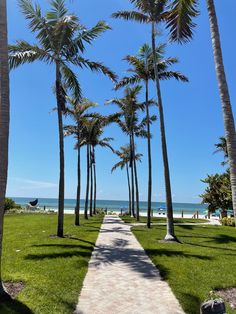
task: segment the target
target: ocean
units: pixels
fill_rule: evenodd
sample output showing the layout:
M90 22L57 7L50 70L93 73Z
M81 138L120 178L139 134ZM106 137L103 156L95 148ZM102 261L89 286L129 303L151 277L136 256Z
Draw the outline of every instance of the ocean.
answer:
M200 215L205 213L207 206L203 204L189 203L173 203L173 208L174 212L178 213L182 211L187 213L192 214L198 211ZM119 211L122 209L124 211L128 209L128 201L114 200L97 200L97 208L101 208L106 209L112 211ZM38 206L43 209L45 205L47 210L49 209L53 210L57 210L58 204L58 200L55 198L39 198ZM35 200L31 198L19 197L12 197L16 203L24 207L27 205L29 201ZM75 199L65 199L65 214L67 210L68 211L74 210L76 201ZM152 202L152 208L154 212L159 208L165 209L165 202ZM140 201L140 212L146 212L147 208L147 202ZM81 200L81 209L85 208L84 207L84 200Z

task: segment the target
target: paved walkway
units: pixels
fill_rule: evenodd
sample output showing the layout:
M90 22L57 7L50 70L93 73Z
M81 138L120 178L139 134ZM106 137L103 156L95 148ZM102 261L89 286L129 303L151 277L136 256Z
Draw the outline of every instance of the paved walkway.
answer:
M89 264L88 272L85 278L84 283L75 313L78 314L184 314L176 298L167 283L161 279L158 271L132 233L128 224L123 223L121 219L116 216L105 216L98 239Z

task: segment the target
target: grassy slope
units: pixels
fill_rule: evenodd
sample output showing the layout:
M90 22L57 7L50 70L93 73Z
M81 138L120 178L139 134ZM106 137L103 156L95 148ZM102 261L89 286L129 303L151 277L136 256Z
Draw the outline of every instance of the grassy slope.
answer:
M230 227L214 226L205 225L207 226L176 226L176 234L183 244L168 244L158 243L159 240L164 238L165 232L165 226L156 226L149 230L145 227L133 227L132 229L137 238L161 273L164 278L168 281L172 289L179 300L183 308L187 314L194 314L199 313L200 303L209 297L209 292L214 289L236 286L236 278L235 274L236 264L236 233L235 228ZM236 312L228 308L227 314L235 313Z
M182 218L175 218L174 221L176 223L204 223L208 221L209 220L204 219L200 219ZM128 215L120 216L120 218L126 223L137 223L137 219ZM164 223L166 222L166 218L164 217L152 217L152 222L155 223ZM140 216L140 221L138 222L145 223L147 222L147 218L142 216Z
M102 221L102 217L95 217L86 221L82 219L82 227L75 227L73 224L74 219L73 215L65 215L65 233L71 236L61 239L49 235L55 235L57 219L57 215L25 215L7 215L5 218L5 227L3 255L3 281L18 281L22 280L26 285L22 292L18 296L17 301L7 305L0 305L0 313L6 314L19 313L51 314L56 313L60 314L72 313L78 300L78 295L82 286L83 280L86 274L88 264L100 227Z

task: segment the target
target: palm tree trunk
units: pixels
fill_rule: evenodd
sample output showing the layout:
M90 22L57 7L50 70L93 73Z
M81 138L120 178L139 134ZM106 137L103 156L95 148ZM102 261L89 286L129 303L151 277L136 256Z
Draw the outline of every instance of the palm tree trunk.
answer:
M61 79L60 66L59 62L56 62L56 87L57 107L58 117L59 139L60 161L60 168L59 187L58 208L58 217L57 236L59 237L63 237L64 212L64 146L63 125L62 117L64 105L64 95L62 95L61 83Z
M156 53L155 32L155 22L152 22L152 46L154 65L155 79L156 83L156 87L158 102L159 111L160 127L161 136L162 150L164 169L165 182L166 196L167 218L167 233L165 237L165 241L175 241L177 240L174 233L173 213L172 200L171 188L168 157L166 140L165 129L164 116L162 100L160 84L159 80L157 63L158 61L156 57Z
M207 5L209 17L212 42L215 64L216 72L222 107L224 123L225 135L227 143L227 149L229 158L230 170L230 174L232 193L232 198L234 213L235 221L236 223L236 139L234 118L232 110L229 92L225 71L224 66L220 37L217 18L215 9L214 0L207 0Z
M94 179L94 197L93 212L95 216L96 213L96 205L97 189L96 173L96 166L95 153L95 149L93 146L93 151L94 161L93 165Z
M90 215L92 218L93 214L93 164L91 146L90 147L90 179L91 177L90 182Z
M6 189L8 169L8 154L9 132L10 109L9 92L9 79L8 64L7 23L7 15L6 0L0 0L0 148L1 146L0 153L0 301L9 297L9 296L4 289L2 281L1 269L2 253L3 228L4 218L4 205Z
M77 154L78 152L77 169L77 196L76 201L75 218L75 225L78 226L80 225L80 204L81 186L81 174L80 163L81 157L80 152L81 154L80 143L80 139L78 136L78 149Z
M87 219L88 219L88 206L89 190L90 173L89 165L90 161L90 153L89 155L90 146L91 145L87 144L87 175L86 190L85 203L84 214L84 218Z
M128 186L129 198L129 214L131 217L131 192L130 183L129 172L129 168L127 162L126 165L127 179Z
M132 140L130 135L130 160L131 176L131 212L133 216L134 217L135 217L134 202L134 174L133 159L134 159L133 157L133 153Z
M147 140L148 144L148 199L147 218L147 227L150 228L151 228L151 209L152 201L151 203L152 193L152 168L151 151L151 147L150 128L150 124L149 105L149 91L148 80L146 80L145 83L145 92L146 98L145 102L146 106L147 128L148 138Z
M139 220L139 194L138 177L136 164L135 155L135 150L134 139L132 135L133 156L134 156L133 162L134 168L135 188L136 186L136 216L138 222Z

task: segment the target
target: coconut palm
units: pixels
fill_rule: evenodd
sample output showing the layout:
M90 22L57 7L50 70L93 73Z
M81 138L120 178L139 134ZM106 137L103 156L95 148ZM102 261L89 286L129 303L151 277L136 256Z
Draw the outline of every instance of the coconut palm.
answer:
M75 147L77 151L77 194L76 198L75 219L75 225L80 225L80 209L81 187L81 168L80 164L81 158L81 145L80 147L81 137L86 121L90 118L94 118L99 115L95 113L88 113L89 109L96 107L96 104L87 99L83 99L79 102L75 99L67 96L66 99L68 104L65 111L66 115L71 117L75 124L71 125L67 125L64 127L65 135L72 135L76 138L76 143Z
M4 211L4 204L6 189L7 180L8 162L8 153L9 131L9 111L10 107L9 94L9 80L8 65L7 30L7 15L6 0L0 0L0 61L0 148L1 146L0 153L0 301L9 297L3 286L1 272L2 248L3 231Z
M64 205L64 151L63 128L63 119L62 115L65 110L65 101L66 89L71 90L75 98L81 99L81 89L75 74L71 68L71 64L81 68L86 67L94 71L99 71L108 76L113 80L116 80L115 74L101 63L92 61L85 59L82 55L85 50L85 43L91 44L94 39L110 28L103 22L99 22L93 28L86 30L79 22L78 17L69 13L63 0L55 0L51 1L51 9L43 17L39 5L34 6L31 0L19 0L20 7L26 19L29 20L29 28L36 36L38 43L34 45L22 40L17 41L15 45L9 45L9 62L12 69L26 63L31 63L35 61L42 61L49 65L54 65L56 74L56 81L55 79L58 120L60 156L60 167L58 215L58 221L57 236L63 237Z
M129 55L124 58L129 64L132 67L127 70L131 73L131 76L126 76L122 78L120 82L117 83L115 89L121 88L130 84L135 84L143 82L145 89L145 104L147 121L146 122L147 126L148 158L148 200L147 221L147 225L149 229L151 226L151 206L152 184L152 166L151 151L150 126L149 101L149 80L155 81L155 75L154 71L152 49L148 44L145 44L140 48L138 56L133 56ZM178 62L177 58L164 58L164 53L165 45L162 44L157 47L156 52L158 63L158 71L159 79L164 80L174 78L181 81L187 82L189 80L184 75L177 71L170 71L169 66Z
M129 215L131 215L131 191L130 182L129 165L131 154L130 146L128 143L128 145L120 147L120 151L117 151L116 153L120 159L120 161L118 162L112 167L111 172L113 172L117 169L120 168L122 171L125 167L126 169L127 180L128 186L129 206ZM144 155L136 153L134 157L135 160L141 162L141 157Z
M227 149L229 157L230 174L232 189L232 197L235 221L236 221L236 140L234 116L233 114L228 86L225 71L219 30L217 17L214 2L214 0L206 0L208 13L209 17L213 51L217 78L223 114L224 125L226 142L227 142ZM200 3L196 0L191 0L187 1L181 0L175 0L167 17L168 25L171 35L171 39L174 41L189 41L192 37L192 28L196 25L193 22L192 18L198 14L197 5Z
M144 125L139 123L138 113L140 110L144 110L144 104L138 102L138 96L142 88L142 87L138 85L133 87L127 87L124 92L124 97L120 98L115 98L107 102L109 104L114 104L118 105L120 111L117 115L116 121L119 126L123 132L129 136L130 144L130 157L131 179L131 213L135 217L137 213L137 219L139 219L139 201L138 178L136 163L136 160L134 159L135 153L135 142L134 137L147 137L147 133L145 129ZM136 193L136 214L134 208L134 195ZM135 193L134 192L134 188L135 188Z
M110 148L113 152L112 146L108 143L114 139L110 138L100 138L104 132L103 128L111 121L105 117L98 115L97 117L87 120L84 127L82 137L81 144L80 142L81 147L86 145L87 149L87 179L86 188L85 205L85 209L84 214L86 219L88 219L89 192L89 185L90 187L90 215L91 217L96 206L96 182L94 179L94 173L96 178L95 158L95 147L98 146ZM94 206L92 204L92 198L94 197ZM93 196L93 185L95 193ZM93 169L91 168L95 168L94 172ZM94 180L94 186L91 182L93 183Z
M151 24L151 30L152 50L155 79L158 102L160 125L161 136L162 150L164 169L166 195L167 217L167 233L165 237L165 241L173 241L177 240L174 232L173 211L172 198L171 187L168 158L166 137L165 132L165 126L163 106L162 96L161 92L160 83L158 72L158 62L156 54L156 39L155 39L157 32L156 28L158 24L164 21L169 25L170 13L168 12L170 4L170 1L166 0L130 0L130 2L134 4L137 10L138 11L119 11L111 15L115 18L121 18L127 20L132 20L141 23ZM177 2L183 3L181 9L183 10L187 7L186 2L195 2L195 0L171 0L172 6ZM188 24L186 20L182 20L182 25L185 29L179 29L179 33L184 37L186 35ZM193 12L186 12L185 18L193 15Z

